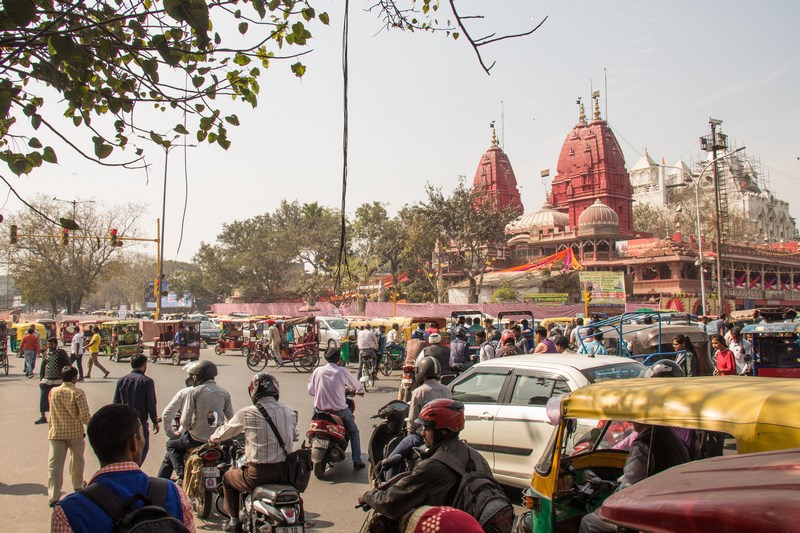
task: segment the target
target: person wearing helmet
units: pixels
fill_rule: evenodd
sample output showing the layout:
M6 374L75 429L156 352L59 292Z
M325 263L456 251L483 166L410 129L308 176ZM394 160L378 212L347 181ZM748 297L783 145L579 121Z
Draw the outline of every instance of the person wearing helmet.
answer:
M412 333L411 339L406 343L405 359L403 365L404 372L409 367L414 367L417 358L424 348L428 346L428 344L424 339L424 331L416 328ZM404 385L402 379L399 387L397 400L406 401L407 388Z
M215 382L218 371L216 365L208 360L200 360L184 366L193 387L187 395L182 408L180 424L184 432L166 442L166 456L157 476L169 479L171 471L167 463L169 459L179 482L184 478L184 455L188 449L198 446L208 441L217 426L234 415L229 393Z
M375 488L364 493L359 499L359 503L367 505L383 516L397 521L423 505L436 506L453 506L456 489L460 483L460 475L437 458L447 455L465 465L469 463L469 467L492 477L491 471L487 463L478 452L459 439L459 433L463 430L465 421L463 403L451 399L443 398L429 401L421 411L416 423L423 427L424 440L429 450L426 459L417 463L412 472L386 489Z
M328 348L324 355L328 364L316 368L309 379L307 392L314 397L314 411L323 411L335 414L342 418L347 436L350 442L354 469L361 469L366 466L361 459L361 452L360 433L352 412L347 406L346 393L348 389L353 390L360 395L364 394L363 385L353 377L346 368L339 365L341 355L340 348Z
M469 358L469 345L466 336L466 328L459 326L454 329L454 335L451 341L450 348L450 354L449 363L451 368L461 373L472 365Z
M280 483L283 477L286 455L292 451L293 443L299 436L297 425L297 413L289 406L279 401L280 395L280 386L276 377L264 371L252 376L248 386L248 391L252 404L241 409L211 435L209 442L215 444L230 439L244 432L246 465L242 468L231 468L223 475L223 489L226 511L231 518L224 531L241 531L239 520L239 495L263 484ZM275 434L276 429L280 434L283 446L279 442ZM269 424L267 417L271 420L274 427Z
M417 432L418 426L417 420L422 409L431 401L441 398L452 398L450 389L440 383L441 371L441 366L437 360L431 357L423 357L415 370L415 378L418 384L411 397L407 424L408 435L399 442L389 455L399 454L406 458L410 455L413 448L423 443L423 436ZM393 468L388 473L388 478L393 477L396 473L397 468Z
M516 344L516 338L511 330L506 330L501 334L500 347L496 351L496 357L500 357L511 356L520 354L519 350Z
M442 375L451 373L450 360L450 350L440 345L442 340L440 333L431 333L428 339L429 346L423 349L417 358L415 364L416 367L423 357L433 357L440 363Z

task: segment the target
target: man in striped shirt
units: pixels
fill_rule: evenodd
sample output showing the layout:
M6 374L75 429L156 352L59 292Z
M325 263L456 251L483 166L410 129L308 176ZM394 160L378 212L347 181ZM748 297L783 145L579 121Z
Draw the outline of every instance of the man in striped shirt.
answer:
M223 488L226 510L231 518L229 523L224 527L225 531L241 531L239 520L239 492L248 492L263 484L281 482L285 467L286 455L292 451L293 443L299 436L297 428L297 413L285 404L279 401L279 383L272 375L263 372L252 376L248 389L253 405L242 408L212 434L209 442L216 443L230 439L244 432L245 438L245 454L247 462L244 468L232 468L225 473L223 479ZM267 415L274 426L274 430L266 419ZM279 438L275 433L275 429L281 434Z

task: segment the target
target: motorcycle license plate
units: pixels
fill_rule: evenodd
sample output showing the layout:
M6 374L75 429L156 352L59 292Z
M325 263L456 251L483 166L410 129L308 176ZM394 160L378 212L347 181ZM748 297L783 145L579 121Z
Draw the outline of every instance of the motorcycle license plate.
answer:
M277 527L273 530L277 533L303 533L304 529L303 530L303 526L291 526L287 527Z
M203 472L202 470L203 477L207 477L205 478L211 477L215 478L219 477L219 468L217 467L203 467Z
M317 438L313 438L312 437L311 442L312 447L319 448L326 448L328 445L328 441L324 439Z

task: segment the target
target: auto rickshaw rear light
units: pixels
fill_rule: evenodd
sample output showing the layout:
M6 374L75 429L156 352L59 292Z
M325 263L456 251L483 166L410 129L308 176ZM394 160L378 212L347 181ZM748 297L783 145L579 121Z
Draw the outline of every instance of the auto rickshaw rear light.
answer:
M532 495L523 495L523 503L526 508L535 511L541 511L541 497Z

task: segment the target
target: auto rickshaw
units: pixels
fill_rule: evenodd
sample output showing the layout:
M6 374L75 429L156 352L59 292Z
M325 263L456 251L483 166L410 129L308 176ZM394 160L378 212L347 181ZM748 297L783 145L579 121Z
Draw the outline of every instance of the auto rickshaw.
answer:
M528 511L518 519L514 532L577 531L582 517L597 508L615 491L614 483L622 474L628 451L624 445L632 430L632 422L694 430L694 444L689 451L693 459L800 447L800 420L794 414L800 398L800 385L793 380L770 378L755 379L737 376L685 378L644 378L600 382L580 388L567 395L553 397L546 408L556 426L544 451L535 466L530 488L525 491L523 499Z
M153 344L150 348L150 358L153 363L157 362L159 357L170 358L173 365L180 365L182 361L188 360L195 361L200 358L200 344L199 321L185 319L187 320L161 320L152 322L159 328L159 336L153 338ZM175 335L184 325L187 330L177 345L175 343Z
M101 343L98 352L103 352L107 353L107 344L109 339L103 336L101 325L108 320L104 319L92 319L79 322L79 326L84 334L84 344L87 344L93 335L93 328L96 327L100 329Z
M471 327L464 326L467 336L469 355L477 355L479 348L475 335L479 330L483 330L483 322L486 317L485 313L479 310L468 310L456 310L452 311L449 319L448 330L452 333L453 329L457 326L459 317L469 318L475 321ZM477 323L477 327L475 327L474 323Z
M111 360L117 362L125 358L129 358L136 354L143 353L143 348L141 340L142 333L138 321L134 320L116 320L105 322L100 326L101 332L101 336L109 339L106 350L109 355Z
M419 324L423 324L424 327L432 323L434 329L438 330L442 336L442 345L449 345L450 335L447 325L447 319L443 317L391 317L390 322L399 324L404 333L404 338L407 340L411 339L413 331L419 327Z
M355 362L359 361L358 353L357 338L358 331L364 326L368 326L375 329L381 325L385 326L387 330L391 328L392 324L397 322L401 325L401 329L404 329L402 323L388 319L374 318L375 319L353 320L349 321L345 335L342 338L340 347L342 360L346 363ZM411 337L406 336L407 339Z
M40 347L43 351L45 349L47 336L47 331L44 324L37 322L21 322L13 325L11 330L16 332L11 337L11 350L16 353L21 357L19 354L19 345L30 327L34 326L35 330L39 333L41 338Z
M220 338L214 348L215 354L219 355L224 354L229 351L240 350L242 355L246 357L256 348L256 342L263 334L265 323L262 319L254 317L246 318L228 318L220 319L219 323L221 331Z
M79 328L79 319L65 319L58 322L58 326L59 336L61 341L64 346L70 345L73 337Z
M42 340L46 342L47 339L53 337L57 337L57 324L55 320L49 319L40 319L35 322L43 325L45 329L46 335Z
M702 533L717 531L788 533L796 531L800 495L798 491L797 466L800 462L800 450L792 449L712 458L678 465L644 480L609 497L597 511L600 518L628 531Z
M741 329L741 333L750 340L753 346L754 359L753 364L753 375L765 377L800 378L800 323L792 322L780 323L761 323L748 325Z

